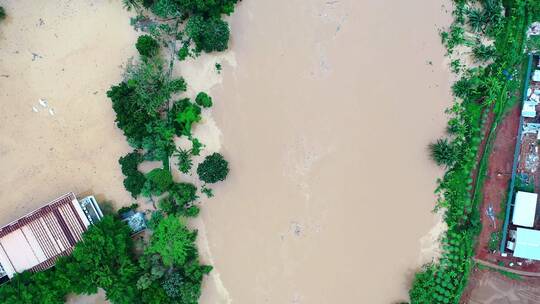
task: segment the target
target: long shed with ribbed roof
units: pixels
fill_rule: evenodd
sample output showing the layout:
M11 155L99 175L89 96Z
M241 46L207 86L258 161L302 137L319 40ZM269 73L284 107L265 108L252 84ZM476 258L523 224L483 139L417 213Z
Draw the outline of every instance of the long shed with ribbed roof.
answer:
M0 282L8 280L18 273L25 271L38 271L47 269L53 266L59 257L71 254L73 248L82 238L82 234L87 230L89 225L98 220L103 216L93 196L87 197L79 201L74 194L70 192L61 196L38 209L0 228Z

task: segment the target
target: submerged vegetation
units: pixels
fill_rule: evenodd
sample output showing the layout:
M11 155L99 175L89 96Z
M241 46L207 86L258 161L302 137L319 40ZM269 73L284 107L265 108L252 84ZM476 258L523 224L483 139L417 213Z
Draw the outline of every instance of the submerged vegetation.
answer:
M447 169L436 190L439 197L436 208L444 210L448 229L442 240L443 253L438 261L424 266L416 275L409 293L411 303L420 304L459 303L463 290L466 286L474 254L475 240L481 229L479 206L481 199L481 191L487 165L487 156L495 135L493 131L504 116L507 110L518 101L520 84L519 77L514 77L519 71L524 58L525 32L529 24L540 17L540 0L486 0L478 1L454 0L454 21L449 30L441 33L441 38L453 62L453 70L459 74L460 78L451 88L456 99L453 105L446 111L450 116L447 129L451 140L441 139L430 146L431 155L438 165L445 165ZM470 49L476 61L484 64L474 67L468 67L457 52L458 46L462 49ZM492 115L492 124L486 125L487 117ZM481 151L480 146L483 139L486 148ZM477 176L477 180L473 183L473 175Z
M138 12L133 24L147 33L139 37L135 46L140 55L138 59L127 64L123 81L111 87L107 93L116 114L116 125L121 129L133 151L119 159L125 187L132 197L147 199L155 208L147 225L152 230L147 241L138 240L136 249L128 226L118 218L109 214L83 234L83 240L76 245L72 255L60 258L53 269L36 273L25 272L17 275L12 281L0 287L0 297L6 304L33 303L63 303L68 293L93 294L100 288L105 290L108 301L118 304L159 303L197 304L200 296L203 277L211 271L212 267L200 264L195 243L198 232L188 229L185 218L198 216L200 209L194 202L199 198L195 184L174 180L169 159L175 155L178 159L178 170L190 175L197 155L197 172L201 179L203 186L200 192L211 198L213 194L206 184L224 180L229 171L228 163L221 154L207 152L208 156L201 162L204 144L192 134L194 126L202 120L202 109L213 106L212 98L203 91L193 100L179 96L187 90L187 84L182 77L172 77L172 71L175 60L198 56L202 52L224 51L227 47L230 33L228 25L221 16L232 13L237 0L198 1L186 0L123 0L124 8ZM145 174L138 169L144 161L160 161L163 165ZM175 140L185 136L191 148L178 147ZM134 205L121 211L138 207ZM181 44L180 53L175 49Z

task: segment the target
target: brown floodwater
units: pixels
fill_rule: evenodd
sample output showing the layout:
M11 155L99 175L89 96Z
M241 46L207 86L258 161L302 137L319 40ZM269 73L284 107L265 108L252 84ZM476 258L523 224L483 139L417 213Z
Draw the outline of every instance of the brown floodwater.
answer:
M229 20L232 32L231 49L226 53L207 56L178 65L176 71L187 77L190 96L203 89L214 95L215 108L204 112L204 122L194 130L207 146L207 153L219 150L230 160L231 173L226 181L213 187L216 197L203 202L202 216L192 224L200 229L199 240L202 259L215 267L204 283L202 304L255 303L385 303L405 299L411 276L420 264L436 256L440 219L433 212L435 180L442 172L427 159L426 144L442 134L446 118L443 112L451 99L449 91L450 78L437 30L451 21L443 1L311 0L243 0ZM0 27L0 224L4 224L64 192L92 193L121 205L131 201L123 186L117 159L130 149L114 123L114 114L105 95L107 88L121 79L122 65L134 52L136 34L129 25L129 14L122 9L120 1L8 1L1 2L10 16ZM101 297L74 299L73 303L99 303ZM221 75L215 73L214 62L223 63ZM48 100L47 109L39 104L40 97Z
M8 17L0 23L0 172L0 225L4 225L66 192L72 191L78 194L93 194L101 200L109 200L118 205L129 204L132 197L124 190L118 158L131 150L122 133L115 125L111 103L105 94L110 86L120 81L123 69L121 65L136 52L134 45L137 35L130 25L129 14L123 9L120 1L99 0L49 1L13 0L1 0L0 5L5 7Z
M237 66L225 68L223 82L212 90L216 100L213 114L221 133L222 152L231 162L231 172L226 182L216 187L216 196L206 204L202 214L209 246L221 291L218 296L208 291L203 297L203 303L386 303L406 298L411 276L418 266L433 257L438 218L433 214L435 181L441 172L428 158L426 148L429 142L443 133L446 118L443 112L451 99L449 92L450 78L437 30L450 22L442 1L284 1L254 1L243 1L231 18L233 50Z

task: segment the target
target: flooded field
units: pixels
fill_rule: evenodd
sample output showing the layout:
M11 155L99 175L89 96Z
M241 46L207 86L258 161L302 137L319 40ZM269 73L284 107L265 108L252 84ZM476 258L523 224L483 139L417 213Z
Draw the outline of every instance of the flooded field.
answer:
M0 224L4 224L69 191L77 193L92 193L102 200L110 200L118 204L130 203L130 197L123 187L118 158L129 151L129 147L122 134L114 125L114 113L106 94L110 85L119 81L123 70L120 65L136 52L134 45L136 35L129 23L129 15L122 7L120 1L95 0L94 1L1 1L9 16L0 26L0 166L2 173L0 177Z
M269 1L243 0L230 18L232 36L230 51L181 66L188 81L190 93L209 88L216 106L195 131L206 135L208 149L221 150L231 163L231 173L227 181L215 187L215 198L205 201L201 216L194 224L198 229L203 259L216 267L204 285L201 303L385 303L405 299L410 278L419 265L436 255L438 233L443 227L433 213L435 180L441 172L427 159L426 144L442 134L446 120L443 111L450 101L450 77L436 28L449 24L444 1L299 1ZM92 193L121 204L129 202L117 160L130 149L114 123L114 114L104 92L121 78L121 66L134 52L136 34L129 25L129 14L122 9L120 1L3 1L10 17L0 26L0 169L0 223L6 223L64 192ZM214 61L222 63L224 68L220 76L208 72ZM38 102L40 98L47 99L46 108Z

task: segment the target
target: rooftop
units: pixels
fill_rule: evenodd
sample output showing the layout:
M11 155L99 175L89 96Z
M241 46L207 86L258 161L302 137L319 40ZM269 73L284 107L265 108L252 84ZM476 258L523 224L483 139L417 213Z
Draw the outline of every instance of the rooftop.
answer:
M72 192L70 193L65 194L40 208L0 228L0 278L3 274L11 278L15 273L27 270L32 271L39 271L52 267L59 257L69 255L76 243L82 239L82 235L88 228L91 219L88 215L88 209L95 206L82 206Z

